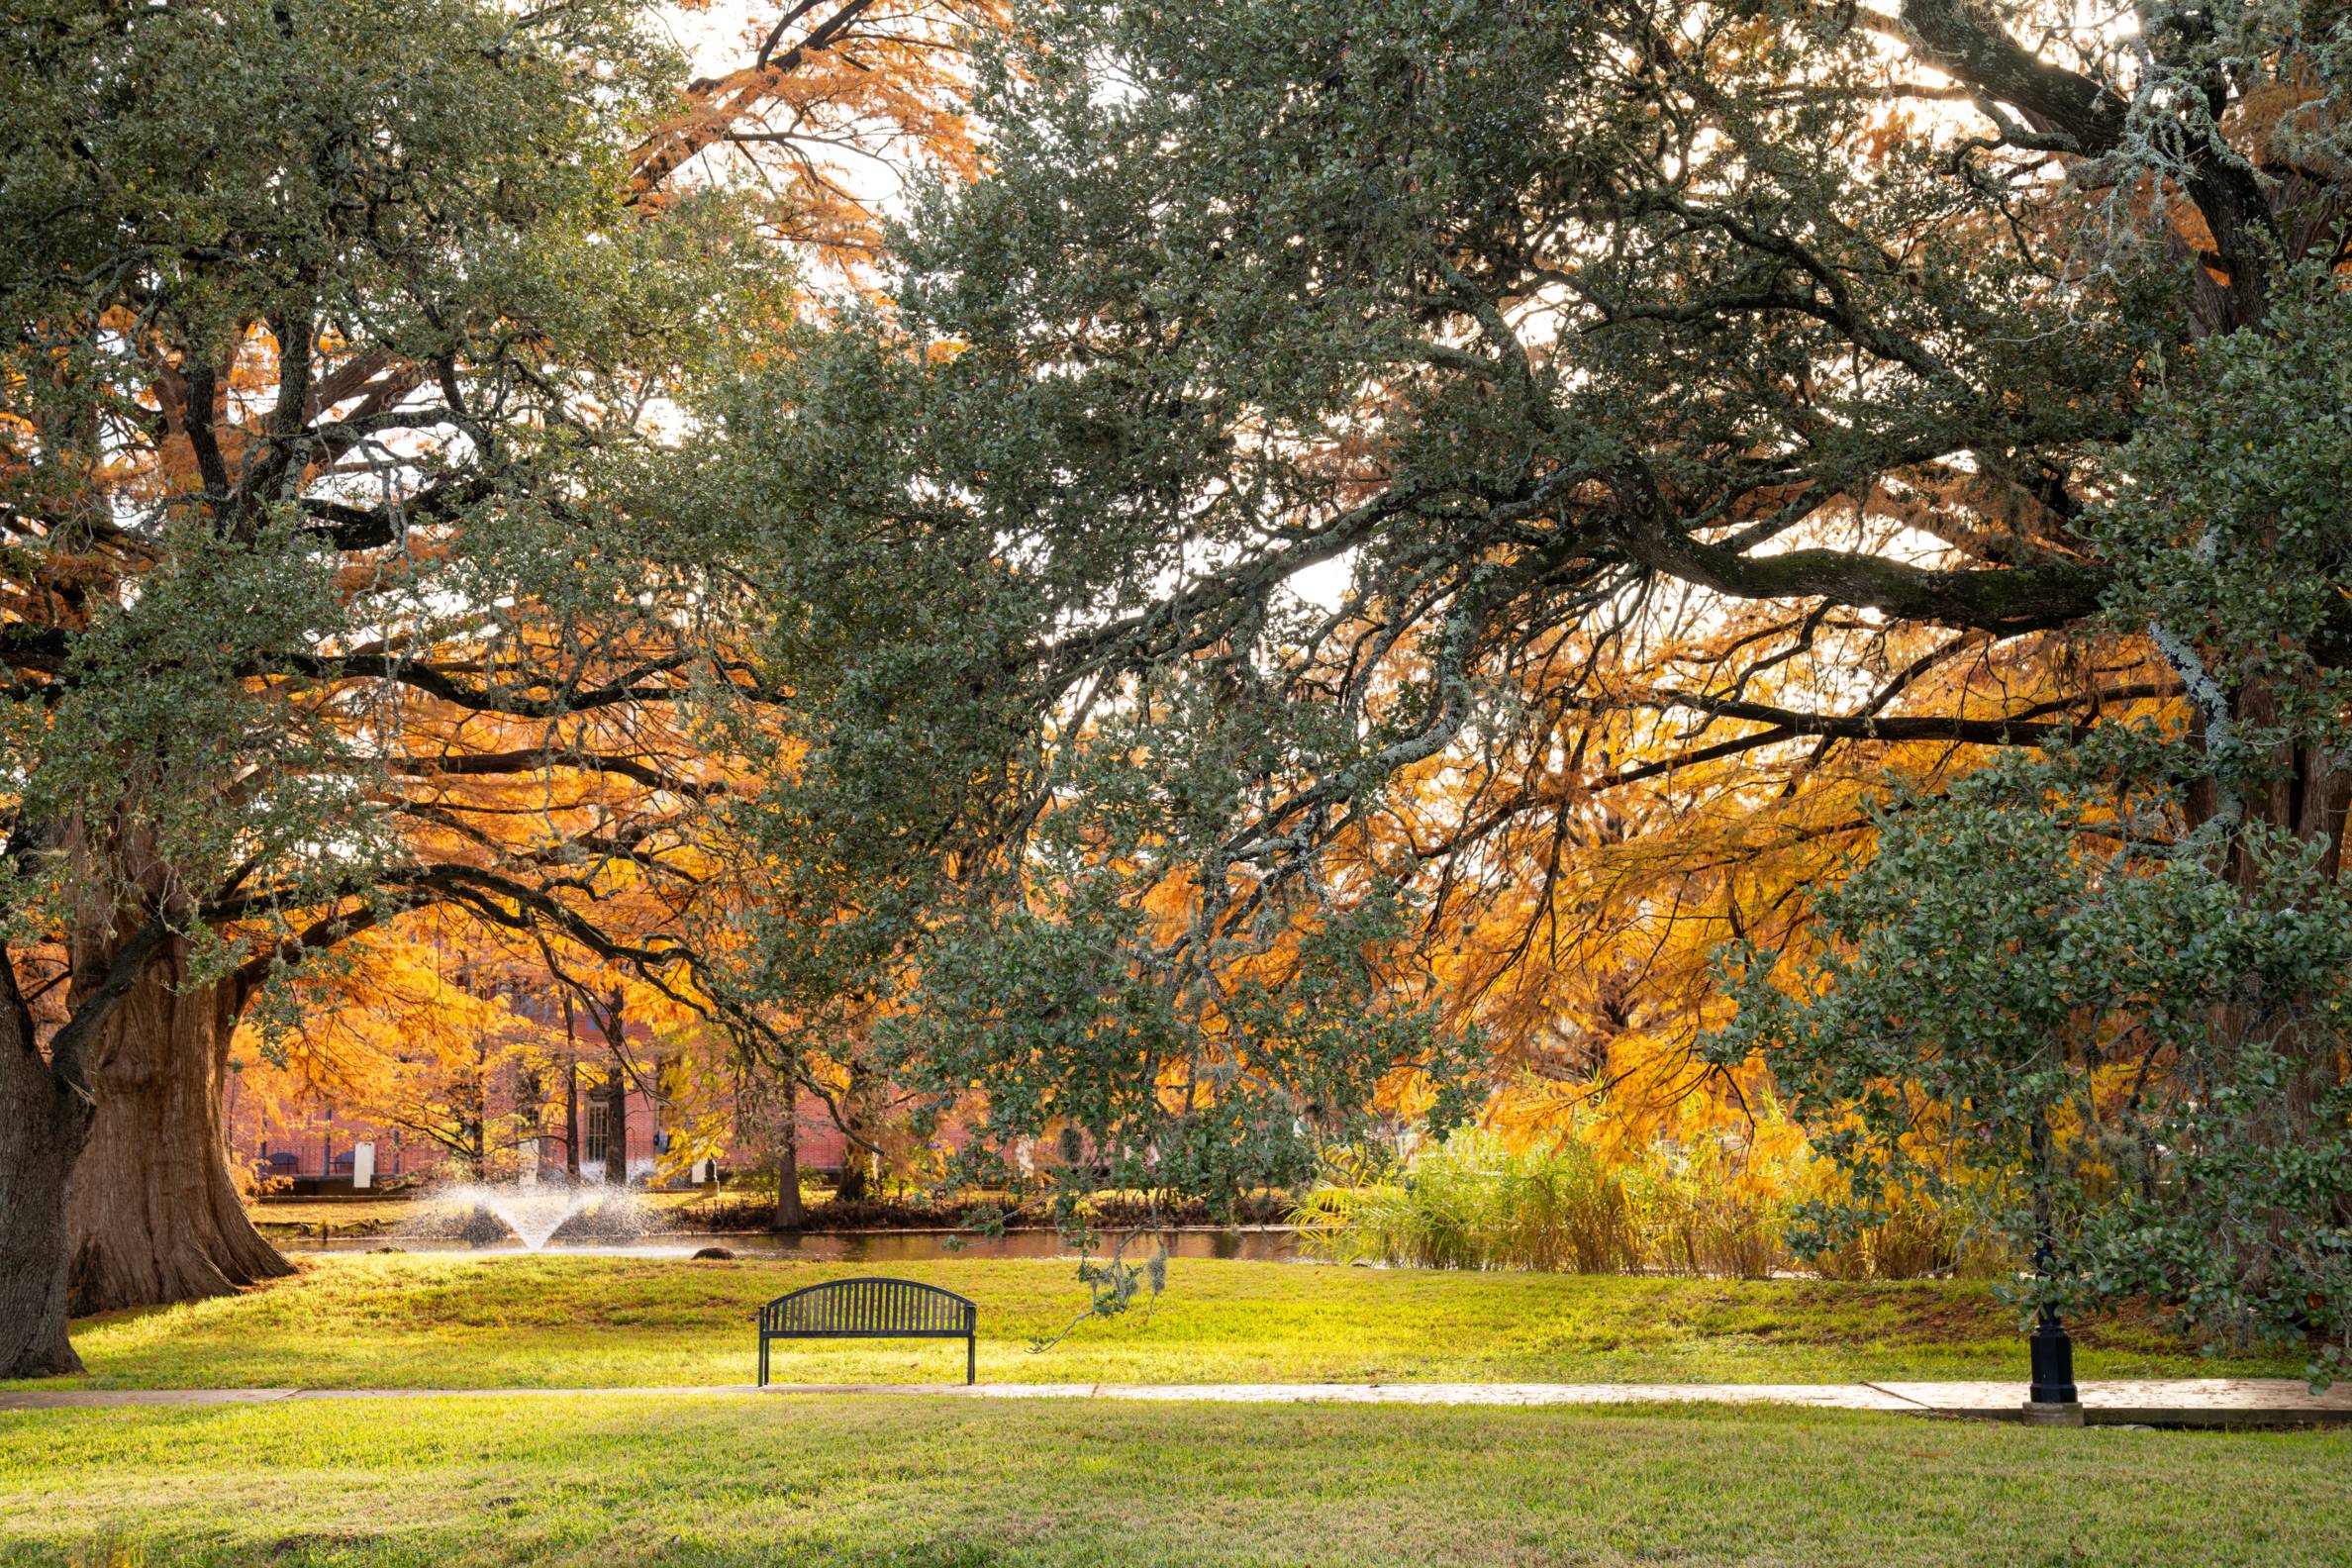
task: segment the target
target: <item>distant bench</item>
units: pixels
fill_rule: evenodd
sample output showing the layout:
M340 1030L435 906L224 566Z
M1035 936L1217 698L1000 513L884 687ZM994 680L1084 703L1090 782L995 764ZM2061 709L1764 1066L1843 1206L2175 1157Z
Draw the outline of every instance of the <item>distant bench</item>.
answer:
M967 1386L976 1378L976 1305L971 1300L936 1287L895 1278L853 1278L826 1282L806 1287L771 1301L759 1311L759 1386L769 1384L771 1341L789 1338L965 1338L967 1345Z

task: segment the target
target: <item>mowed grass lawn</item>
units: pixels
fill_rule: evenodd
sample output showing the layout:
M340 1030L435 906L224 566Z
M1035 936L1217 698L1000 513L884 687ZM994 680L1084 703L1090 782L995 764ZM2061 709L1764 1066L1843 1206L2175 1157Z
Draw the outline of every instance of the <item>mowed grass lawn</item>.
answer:
M1035 1353L1030 1341L1060 1331L1088 1301L1067 1260L955 1260L894 1267L979 1303L979 1377L990 1382L1639 1381L1805 1382L2024 1376L2025 1350L2014 1317L1980 1283L1840 1284L1458 1273L1179 1259L1156 1305L1081 1324L1055 1347ZM614 1387L743 1383L755 1374L753 1312L762 1301L820 1279L873 1270L808 1263L629 1258L360 1255L307 1259L302 1275L232 1298L80 1322L74 1336L94 1387ZM961 1381L960 1341L799 1341L777 1346L776 1378L804 1382ZM2082 1376L2292 1375L2298 1367L2275 1359L2205 1359L2148 1323L2102 1319L2078 1326Z
M791 1564L795 1568L1120 1568L1124 1565L1716 1564L1947 1568L1951 1565L2314 1565L2352 1562L2352 1433L2198 1434L2101 1428L2067 1431L1783 1409L1488 1410L716 1395L551 1395L0 1415L0 1563L367 1565Z

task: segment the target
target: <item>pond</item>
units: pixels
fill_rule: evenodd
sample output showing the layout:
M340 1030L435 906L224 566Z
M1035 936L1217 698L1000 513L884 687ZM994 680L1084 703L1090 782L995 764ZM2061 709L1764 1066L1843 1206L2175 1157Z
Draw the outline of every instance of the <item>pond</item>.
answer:
M770 1232L664 1234L624 1241L578 1242L550 1241L536 1251L548 1255L585 1256L689 1257L704 1246L721 1245L738 1256L832 1263L882 1264L958 1258L1077 1260L1078 1253L1055 1231L1017 1231L998 1237L974 1236L950 1229L786 1234ZM1283 1227L1185 1229L1159 1233L1174 1258L1287 1262L1316 1261L1303 1255L1297 1230ZM302 1253L368 1253L392 1246L412 1255L529 1256L534 1250L518 1239L472 1244L442 1238L390 1235L281 1241L283 1250ZM1130 1259L1148 1255L1148 1244L1141 1238L1127 1247Z

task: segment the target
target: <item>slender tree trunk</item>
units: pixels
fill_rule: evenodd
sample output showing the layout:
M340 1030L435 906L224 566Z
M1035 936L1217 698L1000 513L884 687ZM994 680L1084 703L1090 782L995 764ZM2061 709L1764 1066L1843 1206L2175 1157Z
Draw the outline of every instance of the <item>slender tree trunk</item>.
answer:
M79 1373L83 1368L68 1339L68 1205L73 1173L91 1125L91 1105L56 1076L40 1054L5 952L0 952L0 986L7 994L0 1009L0 1379Z
M228 1166L222 1093L238 1012L232 983L182 991L187 955L183 942L165 942L104 1023L89 1079L96 1109L74 1175L67 1213L71 1265L69 1308L73 1315L207 1298L294 1272L291 1265L250 1225Z
M573 1055L567 1059L565 1071L565 1121L566 1174L569 1184L576 1187L581 1180L579 1078L577 1057Z
M560 993L567 1046L565 1073L566 1172L568 1183L575 1188L580 1184L582 1173L581 1156L578 1047L575 1019L570 992L566 987Z
M488 1051L487 1041L476 1040L476 1060L462 1091L463 1119L461 1124L465 1142L465 1157L470 1163L472 1179L486 1182L492 1175L488 1162L487 1127L490 1116ZM469 975L469 994L478 994L472 992Z
M539 1072L533 1068L518 1066L517 1071L517 1106L514 1120L518 1174L525 1181L535 1182L539 1179L543 1124L544 1087Z
M778 1190L773 1225L776 1230L799 1230L805 1225L806 1216L800 1188L800 1172L798 1154L798 1121L796 1097L789 1087L777 1144L777 1172Z
M626 1026L623 995L616 988L606 1014L607 1042L613 1058L608 1087L609 1133L605 1164L605 1179L608 1185L625 1186L628 1179L628 1096L629 1078L626 1057Z

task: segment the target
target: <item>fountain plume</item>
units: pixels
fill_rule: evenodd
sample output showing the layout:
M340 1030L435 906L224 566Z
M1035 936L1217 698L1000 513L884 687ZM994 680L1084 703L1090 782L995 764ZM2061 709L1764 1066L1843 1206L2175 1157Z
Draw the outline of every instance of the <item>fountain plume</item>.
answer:
M425 1200L432 1209L449 1218L449 1227L469 1242L497 1241L510 1232L528 1251L539 1252L561 1233L586 1231L596 1239L623 1239L643 1233L647 1218L642 1200L630 1190L597 1185L502 1184L471 1182L437 1188Z

